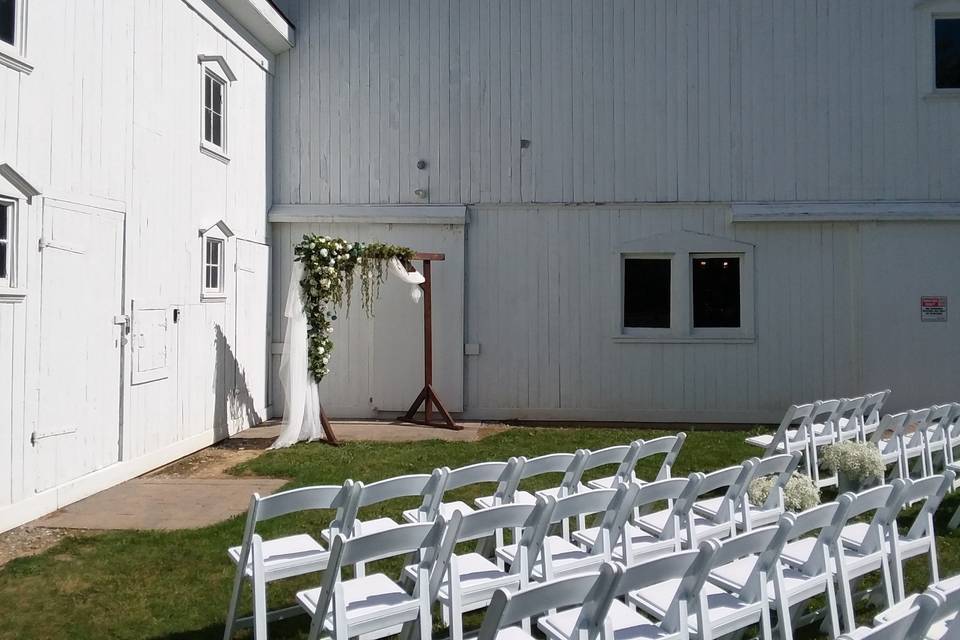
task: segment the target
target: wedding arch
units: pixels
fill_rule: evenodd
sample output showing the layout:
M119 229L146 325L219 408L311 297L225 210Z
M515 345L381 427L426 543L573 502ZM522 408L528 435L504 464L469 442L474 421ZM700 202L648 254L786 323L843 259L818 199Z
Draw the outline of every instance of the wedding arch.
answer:
M329 372L330 355L334 347L332 323L341 309L349 310L353 288L358 276L360 280L361 306L368 317L372 317L374 304L379 296L379 289L389 272L411 287L411 297L417 302L424 296L425 366L425 386L411 408L401 420L431 424L431 405L436 405L444 420L442 426L458 429L432 388L431 302L430 262L444 259L443 254L419 254L407 247L382 243L349 242L340 238L318 235L305 235L296 249L284 313L286 325L279 373L285 401L283 430L272 446L276 448L289 446L297 442L324 439L333 445L338 442L320 401L318 384ZM423 260L425 276L412 267L411 260ZM420 404L424 404L425 418L420 422L413 417Z

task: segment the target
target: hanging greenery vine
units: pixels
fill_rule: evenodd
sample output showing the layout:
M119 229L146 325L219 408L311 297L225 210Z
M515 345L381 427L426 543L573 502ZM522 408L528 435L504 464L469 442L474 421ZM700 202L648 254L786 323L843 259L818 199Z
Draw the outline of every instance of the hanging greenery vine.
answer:
M389 259L410 260L415 252L406 247L381 243L351 243L339 238L315 235L305 235L295 249L295 260L303 264L303 276L300 282L304 307L309 326L308 335L309 369L317 383L329 372L328 365L333 346L332 335L332 321L337 318L336 311L346 303L346 309L349 310L356 269L359 267L362 301L362 307L369 318L373 316L373 304L379 295L379 288L385 278L385 270Z

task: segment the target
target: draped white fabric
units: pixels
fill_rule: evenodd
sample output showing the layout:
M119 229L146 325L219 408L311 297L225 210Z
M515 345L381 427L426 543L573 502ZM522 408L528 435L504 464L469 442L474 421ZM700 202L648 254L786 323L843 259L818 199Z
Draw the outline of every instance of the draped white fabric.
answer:
M286 324L279 374L284 396L285 415L281 433L271 448L287 447L297 442L325 439L320 417L320 404L319 387L308 370L308 323L301 295L300 281L303 273L302 264L294 261L284 313ZM411 297L418 302L422 294L418 285L424 282L424 278L418 271L408 272L396 258L390 260L390 269L398 279L412 287Z

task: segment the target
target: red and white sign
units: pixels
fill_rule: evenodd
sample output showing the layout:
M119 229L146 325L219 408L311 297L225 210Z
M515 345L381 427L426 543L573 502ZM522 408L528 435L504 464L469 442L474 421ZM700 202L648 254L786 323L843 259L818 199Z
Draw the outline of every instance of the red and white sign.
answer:
M947 322L947 296L922 296L920 305L921 311L921 321L926 322Z

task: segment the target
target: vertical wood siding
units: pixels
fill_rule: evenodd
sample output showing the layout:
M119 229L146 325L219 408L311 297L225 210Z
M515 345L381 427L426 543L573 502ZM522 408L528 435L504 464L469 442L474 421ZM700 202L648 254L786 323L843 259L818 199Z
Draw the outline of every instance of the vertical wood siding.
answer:
M929 27L929 16L911 0L426 0L287 0L285 6L298 28L299 46L280 57L276 99L274 184L278 203L382 203L418 201L413 191L426 188L430 202L601 202L901 199L955 199L960 197L960 164L954 161L960 137L960 102L925 99L920 77L931 61L919 34ZM424 172L415 167L421 158L429 164Z
M474 207L467 245L466 343L480 343L480 355L465 357L465 402L472 416L657 420L687 419L716 420L774 419L792 402L859 393L858 344L853 329L859 306L851 268L858 231L854 224L733 225L727 222L728 208L722 205ZM688 231L733 239L755 245L756 339L748 343L624 343L614 341L620 290L610 277L619 259L618 248L626 241L674 231Z

